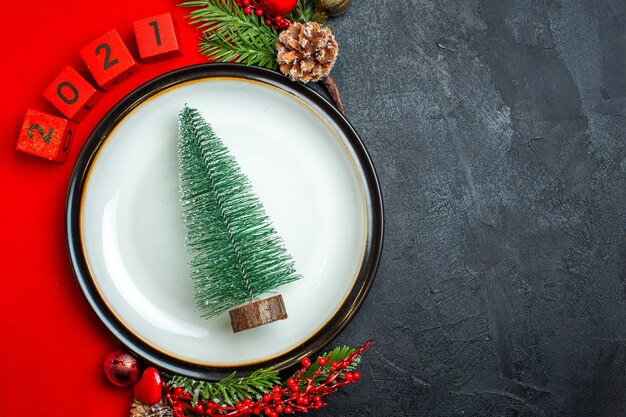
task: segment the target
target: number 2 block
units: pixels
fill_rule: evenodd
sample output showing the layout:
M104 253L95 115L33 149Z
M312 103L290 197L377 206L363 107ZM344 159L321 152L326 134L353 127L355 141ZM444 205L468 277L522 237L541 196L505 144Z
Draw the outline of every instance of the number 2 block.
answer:
M52 161L63 162L66 160L75 124L66 119L33 110L27 110L25 118L18 139L16 149L20 151L41 157Z
M134 29L140 57L144 62L152 62L172 58L181 55L181 53L175 27L170 13L166 13L135 21L134 24Z
M134 73L137 69L137 65L135 61L116 30L112 30L95 40L81 49L80 54L93 76L99 86L106 90L109 90Z
M44 97L49 101L67 118L77 122L81 120L87 112L99 99L101 95L94 87L71 67L67 65L44 92Z

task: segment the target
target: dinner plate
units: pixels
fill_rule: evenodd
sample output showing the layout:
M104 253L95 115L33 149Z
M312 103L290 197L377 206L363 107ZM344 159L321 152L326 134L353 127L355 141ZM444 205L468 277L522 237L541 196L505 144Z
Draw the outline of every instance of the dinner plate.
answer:
M89 304L115 336L139 356L169 371L198 378L215 379L236 371L244 375L260 367L285 368L325 347L351 320L370 288L379 260L383 237L382 201L374 168L355 130L331 104L311 89L290 81L274 71L234 64L203 64L177 70L150 81L127 96L104 117L88 139L76 163L69 185L66 220L69 255L77 280ZM248 178L291 256L302 279L278 288L287 308L288 319L238 333L232 332L228 312L207 320L195 309L180 198L177 154L178 114L185 105L198 109L227 146Z

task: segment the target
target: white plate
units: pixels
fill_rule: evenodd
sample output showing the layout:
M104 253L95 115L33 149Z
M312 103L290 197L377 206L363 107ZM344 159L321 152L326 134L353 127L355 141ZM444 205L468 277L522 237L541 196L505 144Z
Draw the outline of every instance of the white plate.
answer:
M86 147L81 158L90 160L83 165L77 162L75 177L80 177L80 192L70 193L69 206L79 197L77 223L70 233L70 253L82 252L88 277L78 278L89 280L88 299L99 299L110 320L123 327L116 332L129 334L135 342L128 345L140 354L148 350L177 364L189 364L192 369L236 369L280 360L286 365L285 357L305 345L333 321L352 293L369 280L360 279L372 245L372 191L353 146L334 122L309 103L278 85L245 74L253 70L235 66L221 66L237 72L231 76L210 71L216 66L202 66L187 70L193 76L170 76L177 81L154 83L159 93L133 95L114 110L119 115L105 118L90 140L98 144ZM295 262L302 279L278 288L286 303L289 319L239 333L232 333L228 312L207 320L195 310L179 193L177 148L178 114L185 104L198 109L226 144L251 182ZM86 271L74 262L78 276Z

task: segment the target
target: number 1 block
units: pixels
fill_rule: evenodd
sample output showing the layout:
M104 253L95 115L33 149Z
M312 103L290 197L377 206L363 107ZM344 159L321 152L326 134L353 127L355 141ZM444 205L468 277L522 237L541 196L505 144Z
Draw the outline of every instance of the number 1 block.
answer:
M93 76L99 86L106 90L109 90L134 73L138 68L135 61L116 30L112 30L95 40L81 49L80 54Z
M67 66L55 79L44 92L44 97L49 101L67 118L77 122L81 120L87 112L99 99L101 95L94 87L71 67Z
M58 162L63 162L66 160L75 124L66 119L33 110L27 110L25 118L18 139L16 149L20 151Z
M163 14L138 20L134 22L134 29L140 57L144 62L152 62L172 58L181 55L179 44L176 33L176 29L170 13Z

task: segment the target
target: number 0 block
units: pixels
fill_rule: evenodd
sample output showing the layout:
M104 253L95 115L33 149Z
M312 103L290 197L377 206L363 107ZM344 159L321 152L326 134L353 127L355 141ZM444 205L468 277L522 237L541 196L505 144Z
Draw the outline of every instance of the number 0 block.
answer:
M81 120L87 112L99 99L101 95L94 87L71 67L67 65L43 93L44 97L49 101L67 118L77 122Z
M116 30L112 30L105 34L84 47L80 51L81 56L92 74L98 85L104 89L109 90L134 73L138 68L135 61Z
M20 151L41 157L52 161L63 162L66 160L75 124L66 119L33 110L27 110L25 118L18 139L16 149Z
M134 24L134 29L140 57L144 62L152 62L172 58L181 55L179 44L176 33L176 29L170 13L166 13L135 21Z

